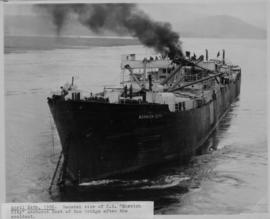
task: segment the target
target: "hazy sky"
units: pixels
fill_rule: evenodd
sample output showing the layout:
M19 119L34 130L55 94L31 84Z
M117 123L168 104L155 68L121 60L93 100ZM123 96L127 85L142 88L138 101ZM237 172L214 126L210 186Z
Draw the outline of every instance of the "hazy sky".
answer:
M183 0L178 3L160 3L156 4L150 3L139 3L138 5L153 18L162 21L168 21L174 23L184 22L187 20L199 18L202 16L221 15L228 15L232 16L237 17L249 23L266 29L267 17L267 1L255 0L252 1L248 0L247 1L241 0L226 0L228 1L220 0L199 0L188 0L190 1ZM4 10L5 14L33 14L33 11L31 9L31 5L27 4L19 4L5 3Z

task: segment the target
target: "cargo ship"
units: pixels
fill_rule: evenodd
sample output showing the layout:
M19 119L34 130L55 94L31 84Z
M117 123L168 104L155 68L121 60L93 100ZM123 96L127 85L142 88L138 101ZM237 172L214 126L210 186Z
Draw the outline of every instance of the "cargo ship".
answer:
M225 62L225 53L223 49L221 58L208 59L208 50L197 59L195 53L192 57L187 50L185 55L173 58L159 56L137 59L135 54L123 55L121 63L121 84L117 87L105 87L102 92L95 94L90 93L84 96L76 86L73 79L71 83L67 84L48 98L48 104L60 138L62 150L57 167L60 165L59 184L64 186L67 182L78 186L94 180L109 178L117 175L139 170L146 167L164 163L173 160L180 160L194 153L209 137L216 127L218 123L230 108L230 106L240 94L241 76L241 67Z

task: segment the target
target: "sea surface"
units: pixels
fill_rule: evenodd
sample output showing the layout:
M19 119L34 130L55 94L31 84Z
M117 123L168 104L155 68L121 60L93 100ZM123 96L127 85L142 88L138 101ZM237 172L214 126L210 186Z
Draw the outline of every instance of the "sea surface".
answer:
M267 212L267 196L268 192L267 181L267 166L268 162L267 149L267 129L266 48L266 40L230 39L183 39L183 49L196 52L197 56L204 53L204 49L208 48L210 58L215 58L218 50L225 49L227 59L242 67L242 83L240 99L234 103L228 113L220 123L217 129L205 144L205 151L193 157L191 161L181 166L177 164L169 164L158 168L151 174L135 174L129 177L110 180L93 181L92 185L80 191L71 191L69 195L63 195L55 187L50 195L48 189L57 161L60 150L59 139L46 100L50 93L71 80L71 76L75 76L75 82L83 91L90 92L102 91L104 85L109 86L117 85L120 81L120 62L122 54L137 53L141 57L150 55L154 52L142 46L78 47L68 49L42 50L14 50L4 55L5 81L6 177L6 197L8 202L40 202L63 201L132 200L153 200L155 204L155 214L232 214L262 212Z

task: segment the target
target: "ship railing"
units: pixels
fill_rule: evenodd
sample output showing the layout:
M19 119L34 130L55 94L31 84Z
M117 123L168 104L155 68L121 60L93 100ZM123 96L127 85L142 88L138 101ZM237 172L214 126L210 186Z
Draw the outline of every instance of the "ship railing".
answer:
M201 74L189 74L184 76L184 81L189 82L198 80L202 78Z

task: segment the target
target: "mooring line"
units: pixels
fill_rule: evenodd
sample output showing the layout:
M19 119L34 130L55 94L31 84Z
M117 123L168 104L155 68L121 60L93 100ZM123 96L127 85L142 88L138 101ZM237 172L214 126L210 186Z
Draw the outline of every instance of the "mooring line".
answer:
M50 185L49 189L48 190L51 195L51 192L54 182L56 175L58 171L59 166L63 155L63 151L62 150L59 156L55 171L54 172Z

